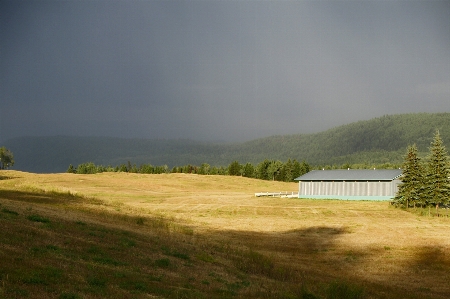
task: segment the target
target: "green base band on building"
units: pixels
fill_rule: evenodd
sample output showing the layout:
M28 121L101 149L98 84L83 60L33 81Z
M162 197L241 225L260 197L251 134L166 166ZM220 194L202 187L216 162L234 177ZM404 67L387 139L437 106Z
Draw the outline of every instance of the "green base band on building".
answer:
M389 196L347 196L327 195L299 195L299 197L297 198L304 199L326 199L347 200L361 200L380 201L389 201L393 199L393 197Z

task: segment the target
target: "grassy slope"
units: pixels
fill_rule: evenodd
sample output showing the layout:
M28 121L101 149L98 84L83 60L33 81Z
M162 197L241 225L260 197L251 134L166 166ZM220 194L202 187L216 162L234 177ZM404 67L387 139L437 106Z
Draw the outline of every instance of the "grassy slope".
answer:
M445 144L450 144L450 113L440 113L436 114L420 113L385 116L369 120L352 123L315 134L274 136L237 144L214 144L183 140L154 140L95 137L28 137L6 141L4 145L13 151L16 162L15 169L37 172L64 172L71 163L75 166L81 163L90 162L113 166L129 162L138 164L169 165L170 167L190 164L199 165L203 163L225 166L236 160L242 163L250 162L255 164L267 159L271 159L285 161L289 158L300 161L304 160L313 165L341 165L346 163L357 164L366 162L370 164L401 163L407 146L417 142L420 152L427 152L436 129L440 129L442 138Z
M420 216L391 208L384 202L321 201L252 197L255 191L295 191L297 187L294 183L269 182L236 177L203 176L176 174L166 175L110 174L88 175L54 174L41 175L3 170L0 174L0 298L149 298L204 298L331 298L332 293L335 298L394 298L449 298L448 281L450 277L449 218Z

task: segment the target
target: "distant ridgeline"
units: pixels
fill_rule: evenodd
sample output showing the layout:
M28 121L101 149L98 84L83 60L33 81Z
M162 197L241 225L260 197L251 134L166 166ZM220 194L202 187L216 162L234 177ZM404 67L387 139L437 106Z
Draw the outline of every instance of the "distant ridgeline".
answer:
M239 143L217 143L188 140L134 139L103 137L74 137L64 136L42 137L26 137L11 139L1 143L14 153L15 162L14 169L32 172L65 172L69 164L77 165L90 161L97 165L124 165L128 167L128 161L141 165L167 165L171 170L178 165L201 165L205 163L211 164L211 170L227 169L231 161L237 161L241 164L249 163L256 165L267 159L269 161L286 161L290 160L305 161L314 168L391 168L398 167L403 161L403 156L408 145L416 144L420 154L427 152L436 129L440 130L440 135L448 147L450 140L450 113L419 113L411 114L389 115L365 121L360 121L333 128L319 133L275 136Z

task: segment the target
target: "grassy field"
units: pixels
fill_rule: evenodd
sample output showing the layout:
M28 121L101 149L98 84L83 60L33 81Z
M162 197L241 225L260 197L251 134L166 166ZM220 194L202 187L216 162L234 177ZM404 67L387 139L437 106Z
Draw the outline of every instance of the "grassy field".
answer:
M408 212L391 207L386 202L282 199L253 197L255 192L297 191L297 184L223 176L203 176L183 174L151 175L120 173L107 173L91 175L57 174L34 174L12 171L0 171L0 298L450 298L450 218L428 216L428 210Z

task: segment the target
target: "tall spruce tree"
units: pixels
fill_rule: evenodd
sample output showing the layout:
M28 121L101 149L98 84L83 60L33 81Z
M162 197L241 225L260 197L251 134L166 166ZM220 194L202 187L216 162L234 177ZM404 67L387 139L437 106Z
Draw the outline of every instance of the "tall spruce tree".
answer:
M436 205L439 204L448 204L450 192L450 181L449 179L450 173L447 161L447 153L439 132L438 130L437 130L430 148L430 154L428 158L427 172L425 179L425 198L428 203Z
M401 183L399 186L398 191L394 199L394 203L402 207L414 206L418 204L423 206L426 203L422 202L423 196L422 197L424 186L423 182L424 178L424 172L418 153L417 147L414 143L414 145L408 147L402 166L403 171L401 179Z

